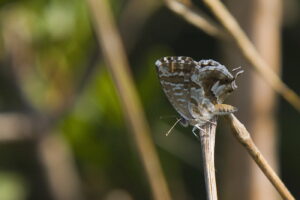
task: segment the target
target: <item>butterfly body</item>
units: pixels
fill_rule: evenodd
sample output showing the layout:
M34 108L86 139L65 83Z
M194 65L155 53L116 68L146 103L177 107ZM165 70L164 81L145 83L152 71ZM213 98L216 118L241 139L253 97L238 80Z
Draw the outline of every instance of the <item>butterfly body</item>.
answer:
M235 81L236 76L243 72L239 71L234 77L225 66L213 60L201 60L198 62L189 57L180 56L178 57L165 57L155 61L160 82L164 91L170 102L186 123L200 129L202 126L211 121L212 118L217 115L225 115L236 111L237 109L231 105L222 104L228 95L237 88Z

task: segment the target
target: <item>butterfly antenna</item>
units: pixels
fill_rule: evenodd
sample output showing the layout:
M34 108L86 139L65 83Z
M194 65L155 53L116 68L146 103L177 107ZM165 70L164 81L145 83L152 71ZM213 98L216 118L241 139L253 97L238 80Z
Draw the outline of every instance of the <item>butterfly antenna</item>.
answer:
M241 74L245 71L240 69L242 69L241 65L240 67L239 67L232 69L232 72L239 70L235 75L235 79Z
M232 69L232 72L236 71L242 68L240 65L239 67Z
M181 120L181 118L177 119L177 120L173 125L168 131L165 135L168 136L174 128Z
M238 71L235 75L235 80L240 74L244 73L244 70L242 70Z
M234 82L233 80L232 85L233 89L236 89L237 87L236 83L235 82L235 81L240 74L244 73L244 71L245 70L240 70L241 69L241 67L238 67L232 70L233 72L239 70L234 76Z

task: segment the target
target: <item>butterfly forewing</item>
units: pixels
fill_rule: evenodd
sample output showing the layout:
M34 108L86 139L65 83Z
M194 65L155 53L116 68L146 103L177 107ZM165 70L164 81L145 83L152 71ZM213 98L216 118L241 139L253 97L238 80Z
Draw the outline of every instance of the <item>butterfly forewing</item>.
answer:
M187 102L190 98L191 72L192 74L197 64L192 58L188 57L181 56L179 57L165 57L157 61L156 65L159 77L164 92L175 109L183 118L187 119L191 119L192 117L188 109L188 102Z

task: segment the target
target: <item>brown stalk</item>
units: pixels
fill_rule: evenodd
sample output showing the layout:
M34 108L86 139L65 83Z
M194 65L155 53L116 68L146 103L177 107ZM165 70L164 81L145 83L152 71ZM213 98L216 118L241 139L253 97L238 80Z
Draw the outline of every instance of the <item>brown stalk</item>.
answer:
M208 35L222 39L228 37L223 29L223 28L218 25L204 13L192 5L192 3L185 4L180 2L176 0L165 0L167 7L193 25L207 33Z
M207 195L207 199L210 200L216 200L218 199L217 194L217 188L215 174L214 152L215 148L215 143L216 127L217 123L216 118L213 118L212 123L208 123L202 128L204 129L199 131L200 139L202 150L203 161L204 171L205 180Z
M235 19L233 17L219 0L203 0L212 11L222 24L229 34L235 41L245 57L253 66L256 70L276 92L283 96L293 107L300 111L300 99L298 95L286 85L282 81L263 59L259 54L253 45L239 26ZM228 38L221 28L217 25L209 18L203 13L192 8L192 5L188 6L181 3L176 0L165 0L167 6L173 11L179 15L183 18L188 22L199 28L205 32L209 35L213 36L220 39Z
M143 112L142 107L137 94L130 71L128 62L120 36L115 24L109 5L109 0L88 0L87 2L91 12L92 18L97 35L99 43L102 48L103 54L118 91L126 119L135 139L138 149L149 179L154 199L167 200L171 200L171 198L164 175L163 174L153 142L150 136L150 131Z
M250 134L242 123L232 114L226 116L226 118L229 122L233 133L235 137L246 149L252 158L260 168L265 175L273 185L275 188L279 193L283 199L290 200L295 200L295 199L287 188L275 172L268 163L256 146L251 137Z
M237 22L234 18L222 3L218 0L203 0L217 18L232 37L237 44L240 49L247 60L251 63L254 68L263 78L275 91L281 95L293 106L300 112L300 99L298 95L286 85L282 81L260 55L254 46L246 35L240 27Z

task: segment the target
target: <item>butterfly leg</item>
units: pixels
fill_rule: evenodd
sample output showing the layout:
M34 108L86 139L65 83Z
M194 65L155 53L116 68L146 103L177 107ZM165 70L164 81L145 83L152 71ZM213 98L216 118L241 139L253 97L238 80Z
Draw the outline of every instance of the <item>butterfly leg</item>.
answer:
M196 131L200 130L201 131L205 132L206 131L202 128L198 125L198 124L194 126L192 130L192 132L196 137L196 138L200 140L200 138Z
M194 126L192 130L192 132L197 139L201 139L199 138L199 134L198 136L196 131L198 130L198 127Z
M204 119L202 120L216 126L217 124L214 122L207 120Z

